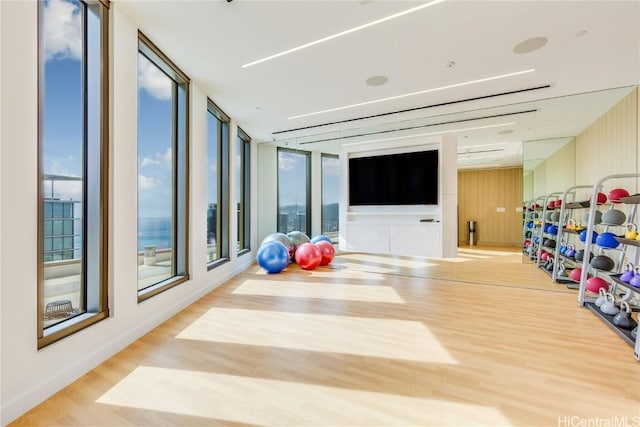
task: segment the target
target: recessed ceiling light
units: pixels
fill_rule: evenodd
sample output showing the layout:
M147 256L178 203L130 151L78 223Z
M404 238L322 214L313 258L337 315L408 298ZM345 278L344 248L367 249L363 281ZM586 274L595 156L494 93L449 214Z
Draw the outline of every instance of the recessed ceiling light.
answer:
M494 80L511 77L523 74L534 72L536 69L531 69L522 71L505 74L454 84L420 91L384 98L363 102L339 107L288 117L289 120L327 113L376 103L389 101L398 99L437 91L447 89L469 85Z
M377 76L372 76L366 79L366 84L370 86L380 86L385 84L388 82L388 78L385 76L379 75L375 75Z
M450 61L446 63L443 65L447 68L452 68L456 65L455 61Z
M585 30L581 30L576 33L576 37L582 37L587 35L588 33L589 32Z
M442 2L445 0L434 0L415 7L387 16L353 28L307 43L257 60L243 65L242 68L246 68L266 61L298 51L327 41L353 33L400 17L426 8Z
M506 134L509 134L514 132L515 131L511 129L507 129L505 130L500 131L497 133L502 135Z
M513 52L517 54L524 54L532 52L541 48L547 44L548 40L546 37L535 37L528 39L519 43L513 48Z

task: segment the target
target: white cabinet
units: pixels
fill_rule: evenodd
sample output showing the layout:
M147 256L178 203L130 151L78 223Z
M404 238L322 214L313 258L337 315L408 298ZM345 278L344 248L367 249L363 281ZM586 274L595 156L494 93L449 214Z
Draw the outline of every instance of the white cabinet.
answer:
M364 221L353 221L348 223L347 231L344 237L346 250L398 255L432 257L442 257L442 233L441 222L420 222L419 218L411 222L400 218L399 222L389 222L389 218L381 218L377 221L371 217Z

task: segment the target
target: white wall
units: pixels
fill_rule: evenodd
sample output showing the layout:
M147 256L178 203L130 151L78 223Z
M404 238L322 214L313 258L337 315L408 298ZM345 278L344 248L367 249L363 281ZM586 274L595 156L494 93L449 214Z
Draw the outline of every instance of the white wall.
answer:
M0 2L2 64L12 63L11 67L3 67L1 76L2 112L0 174L0 232L0 275L2 297L0 301L1 346L0 351L1 394L0 423L4 425L80 376L226 280L253 262L254 252L237 258L235 254L235 193L231 194L232 241L231 261L211 271L206 270L206 205L205 177L206 95L192 81L190 103L191 121L190 172L190 281L138 304L137 299L137 221L135 211L137 203L137 26L119 10L117 1L111 4L111 32L113 40L111 75L111 153L109 298L111 317L42 349L37 349L37 94L37 2ZM252 206L255 215L257 179L252 178ZM251 224L255 233L259 223L254 219ZM257 163L254 159L252 169L257 172ZM255 234L251 241L255 249ZM255 143L251 151L256 154Z
M257 160L258 165L257 169L258 181L258 213L259 211L257 234L257 242L258 246L267 235L276 232L277 228L277 216L278 212L277 203L277 149L274 145L268 144L259 144L257 148L258 155Z

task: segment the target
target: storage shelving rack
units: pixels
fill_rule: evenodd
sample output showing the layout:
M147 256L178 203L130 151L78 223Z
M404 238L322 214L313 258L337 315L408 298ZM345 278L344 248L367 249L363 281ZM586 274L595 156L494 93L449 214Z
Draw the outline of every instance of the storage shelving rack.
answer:
M565 236L575 236L579 233L566 228L569 219L573 216L573 212L584 209L590 206L589 201L575 201L576 191L582 189L589 189L593 187L592 185L578 185L567 188L561 197L562 202L559 213L559 220L556 224L558 228L556 251L554 252L556 261L552 273L552 282L565 283L569 289L578 289L580 283L567 276L558 276L560 263L566 266L575 268L576 264L574 260L565 256L559 252L559 248L564 240Z
M585 252L578 296L578 304L587 308L604 322L634 349L634 358L640 362L640 340L632 337L631 331L619 327L613 323L613 316L602 313L595 304L595 298L587 298L586 293L586 286L590 266L588 254L595 245L591 242L596 226L594 221L597 204L591 203L589 210L589 217L584 248ZM613 274L606 277L611 285L610 292L615 295L617 287L622 287L627 290L620 300L629 300L640 295L640 289L619 280L619 274ZM633 223L637 225L639 219L637 215L637 206L640 202L640 195L634 195L629 197L621 198L618 202L630 207L627 217L627 223ZM597 200L597 194L605 182L610 180L628 178L639 178L640 174L619 174L602 177L593 187L591 200ZM622 245L623 256L631 247L634 253L632 258L637 266L638 260L638 247L640 247L640 241L632 242L628 239L617 238ZM622 262L618 262L619 269Z

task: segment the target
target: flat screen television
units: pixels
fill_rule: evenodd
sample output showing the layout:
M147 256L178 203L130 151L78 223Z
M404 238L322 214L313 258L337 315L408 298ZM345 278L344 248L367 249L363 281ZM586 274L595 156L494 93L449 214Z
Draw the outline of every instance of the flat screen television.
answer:
M438 150L424 151L364 157L349 158L349 206L400 205L438 205Z

